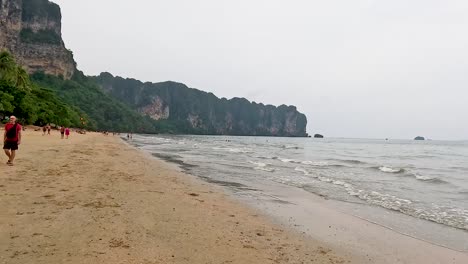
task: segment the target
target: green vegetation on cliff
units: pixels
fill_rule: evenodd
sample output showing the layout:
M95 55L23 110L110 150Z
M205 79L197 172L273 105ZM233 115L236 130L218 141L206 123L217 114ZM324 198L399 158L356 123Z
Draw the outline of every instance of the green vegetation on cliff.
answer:
M124 132L129 131L144 133L156 133L154 121L147 117L143 117L103 92L91 79L85 76L80 72L76 73L71 80L64 80L59 77L44 74L39 72L29 76L24 69L19 67L10 53L3 51L0 55L0 118L15 114L23 124L31 124L42 125L50 123L67 126L80 127L92 129Z
M55 31L51 30L40 30L36 32L28 28L23 28L20 33L20 37L21 41L25 43L40 44L46 44L59 45L61 42L61 38Z
M22 22L27 23L41 24L42 22L44 28L33 30L30 28L23 27L20 32L20 38L22 42L36 44L46 44L59 45L62 41L60 33L52 29L53 28L61 24L61 13L60 8L58 5L47 0L22 0L22 12L21 14ZM51 27L54 23L56 25Z
M36 73L32 75L32 79L36 84L51 89L62 101L87 114L89 128L100 130L124 132L131 131L141 133L166 133L248 135L279 136L305 136L306 117L300 113L292 106L276 106L252 103L243 98L220 99L213 94L190 88L182 84L173 82L167 82L152 84L130 79L125 79L104 73L97 77L88 77L77 71L71 80L67 80L42 73ZM157 120L150 118L158 116Z
M22 22L19 27L6 28L8 38L0 39L0 49L4 48L14 53L18 58L32 72L36 72L30 77L11 58L1 62L0 95L0 117L15 113L24 123L35 124L54 123L60 125L85 126L91 129L124 132L130 131L142 133L172 133L236 135L291 136L306 136L306 117L293 106L276 106L259 104L240 98L227 99L217 97L213 94L190 88L178 82L145 83L132 79L125 79L104 73L96 77L89 77L78 71L71 52L65 49L60 30L61 26L61 15L59 6L47 0L6 0L12 3L0 6L7 9L0 11L2 26Z
M107 72L93 78L106 92L124 103L132 109L160 120L156 123L167 129L170 125L176 133L205 134L240 135L285 136L307 136L306 129L307 120L305 116L297 111L296 107L283 105L278 107L250 102L246 98L221 99L210 93L187 87L183 84L174 82L150 83L145 83L132 79L126 79L119 77L115 77Z
M55 95L53 91L43 88L32 83L28 75L24 69L17 65L13 57L7 52L4 51L0 53L0 116L16 115L23 124L34 124L41 125L49 123L53 123L58 125L71 126L79 127L80 123L80 116L79 111L65 104L59 99Z
M46 87L52 90L66 103L74 107L87 114L88 118L88 126L93 129L110 131L125 132L130 131L142 133L155 133L156 129L154 123L148 117L144 117L133 111L122 103L104 93L92 80L85 76L80 72L75 73L71 80L64 80L61 78L38 72L32 75L32 80L41 86Z
M58 5L47 0L22 0L22 21L27 22L33 21L36 18L40 18L54 21L59 22L61 21L61 13L60 8Z

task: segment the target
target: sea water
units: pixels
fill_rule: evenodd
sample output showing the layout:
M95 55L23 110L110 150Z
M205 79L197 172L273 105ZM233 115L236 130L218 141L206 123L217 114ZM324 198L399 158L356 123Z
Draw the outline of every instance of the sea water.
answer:
M344 211L403 233L437 244L463 251L468 251L468 141L420 141L398 140L343 139L280 138L260 137L135 135L131 143L155 156L178 164L186 171L207 181L226 186L237 195L262 196L262 185L274 183L281 188L298 188L333 201ZM393 213L392 217L380 217L383 211Z

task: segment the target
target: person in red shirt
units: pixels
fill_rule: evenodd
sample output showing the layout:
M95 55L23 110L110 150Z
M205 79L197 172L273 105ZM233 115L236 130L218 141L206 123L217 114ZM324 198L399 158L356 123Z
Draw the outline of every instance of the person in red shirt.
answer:
M67 128L65 128L65 133L66 139L68 139L70 134L70 130L67 126Z
M18 150L18 147L21 143L21 133L22 129L21 125L16 123L16 118L15 116L11 116L9 122L5 126L4 140L4 144L3 148L5 152L5 153L8 157L8 160L7 165L13 166L13 164L16 154L16 150Z

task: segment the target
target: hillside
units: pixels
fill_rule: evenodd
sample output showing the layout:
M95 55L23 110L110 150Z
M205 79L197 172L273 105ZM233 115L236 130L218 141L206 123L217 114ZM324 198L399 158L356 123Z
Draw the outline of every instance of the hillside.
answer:
M307 136L306 130L307 118L297 111L296 107L283 105L278 107L251 102L244 98L220 99L213 94L190 88L177 82L145 83L132 79L125 79L106 73L93 77L86 76L78 70L71 51L66 48L61 35L61 11L58 5L47 0L0 0L0 49L9 51L31 76L32 81L41 87L46 88L52 99L87 117L86 126L91 129L125 132L130 131L142 133L171 133L235 135L294 136ZM28 122L40 122L26 117L26 113L0 109L0 115L14 113Z
M13 57L9 52L0 52L0 120L9 115L16 115L21 123L28 124L44 125L50 123L66 126L82 127L81 119L88 119L86 115L78 109L64 103L50 90L32 83L29 76L25 70L17 64Z
M278 107L250 102L246 98L221 99L210 93L190 88L183 84L174 82L150 83L145 83L132 79L125 79L113 76L109 73L103 73L93 79L109 94L123 102L132 109L157 121L163 121L170 126L177 128L178 132L186 133L205 134L236 135L281 136L306 136L306 126L307 120L305 116L297 111L296 107L283 105Z

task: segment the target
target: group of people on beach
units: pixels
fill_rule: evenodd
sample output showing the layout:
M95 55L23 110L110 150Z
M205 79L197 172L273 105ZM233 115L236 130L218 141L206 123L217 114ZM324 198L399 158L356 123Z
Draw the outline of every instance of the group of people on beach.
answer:
M13 166L14 161L16 156L16 152L21 144L21 136L22 138L21 132L25 129L17 122L17 118L14 116L10 116L9 121L4 128L4 143L3 148L5 153L8 158L6 165ZM61 126L59 130L61 135L61 139L68 139L70 135L70 128ZM43 136L51 134L51 125L46 125L42 127Z
M68 139L70 134L70 129L68 127L66 128L62 126L60 127L61 139L65 139L64 138L65 135L66 139Z
M67 127L62 126L60 127L61 139L64 139L66 136L66 139L68 139L70 135L70 129ZM46 125L42 127L43 135L43 136L46 135L46 131L49 136L51 131L51 127L50 125Z

